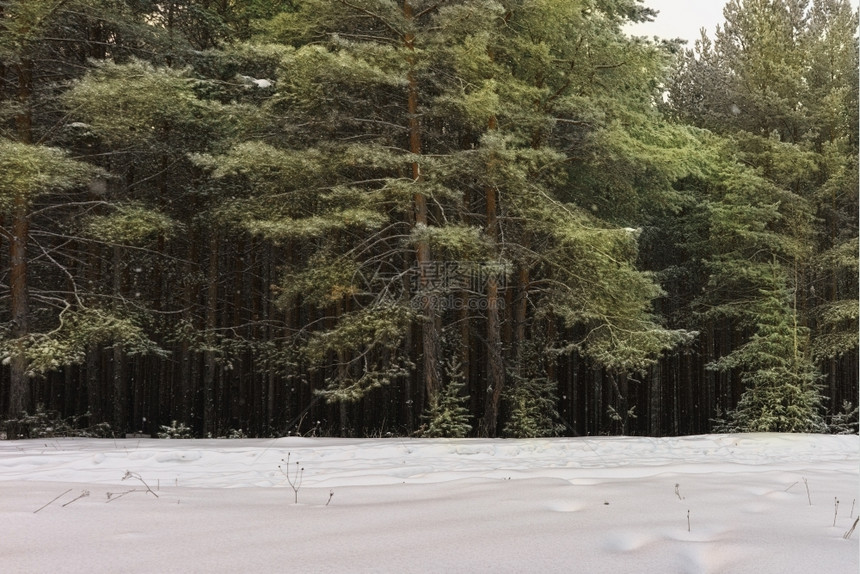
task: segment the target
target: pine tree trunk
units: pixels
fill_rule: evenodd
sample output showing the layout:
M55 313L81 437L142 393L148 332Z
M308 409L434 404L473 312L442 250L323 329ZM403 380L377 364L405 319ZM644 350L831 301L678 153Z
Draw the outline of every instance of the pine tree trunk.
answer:
M10 363L9 417L13 419L29 408L30 396L29 378L26 373L28 362L25 355L24 340L29 334L29 306L28 275L26 249L29 233L29 224L26 200L17 196L13 222L13 235L10 239L10 307L12 323L12 335L17 340L16 351L12 354Z
M404 376L403 399L402 403L403 407L402 416L403 416L407 434L411 436L415 430L415 404L413 378L411 371ZM406 354L410 354L414 347L413 334L413 330L411 327L407 329L403 344Z
M497 270L491 270L488 277L486 293L487 303L487 387L484 413L482 423L482 436L495 437L497 433L497 427L500 402L505 382L505 377L502 350L499 286ZM497 191L493 186L488 186L485 193L486 221L486 232L492 244L497 247L498 237ZM496 117L490 119L489 130L496 130ZM492 159L487 168L491 174L494 169Z
M89 423L92 424L104 421L103 410L101 404L101 395L100 358L100 353L98 348L94 345L90 345L87 352L84 372L87 397L87 409L90 414Z
M341 384L345 384L349 378L348 357L346 353L343 349L338 349L336 354L337 356L337 376ZM339 415L340 437L349 437L349 428L348 411L346 401L341 400L339 403ZM347 309L342 299L337 301L335 312L335 322L339 322Z
M523 263L519 268L517 274L516 298L513 313L513 319L515 326L515 343L517 351L516 360L516 371L518 375L522 375L523 369L523 352L526 341L526 333L528 300L529 270ZM524 242L524 248L528 249L530 247L528 242Z
M498 283L495 277L491 275L487 287L487 390L482 428L482 436L495 437L497 433L497 426L500 402L505 381L502 352L501 329L501 323L499 313Z
M101 423L106 420L102 402L103 393L102 388L101 364L102 354L101 350L97 344L90 344L87 349L84 374L85 379L87 402L87 411L90 415L89 424ZM101 265L101 248L94 244L90 244L87 248L86 271L85 277L91 284L96 285L103 281ZM89 196L90 201L97 201L98 195L92 192Z
M29 242L29 207L27 198L20 194L15 197L10 244L10 311L12 323L12 335L17 341L17 347L10 360L9 418L15 418L30 407L30 382L27 373L28 362L24 350L24 339L30 334L29 315L30 317L28 263L26 250ZM32 120L31 109L32 87L32 61L24 60L17 66L18 88L18 100L22 110L15 118L18 139L21 143L32 144Z
M121 345L117 344L113 349L113 426L123 434L127 429L127 405L128 397L126 375L125 355ZM122 264L122 248L116 245L113 249L113 294L118 301L121 296L122 278L121 270Z
M661 379L662 371L662 362L658 361L651 367L650 378L650 386L649 431L649 436L662 436L662 429L660 429L662 397L662 383Z
M187 337L183 337L179 350L181 363L179 371L178 393L179 395L176 399L177 407L171 414L186 425L192 425L197 384L195 369L192 368L196 361L196 353L192 351ZM192 232L190 239L190 248L183 274L188 278L183 291L183 306L182 319L186 329L197 328L195 317L195 309L198 305L198 293L200 286L190 278L197 276L199 254L198 249L201 239L198 233Z
M441 386L438 364L439 358L439 339L440 321L431 297L425 296L421 298L423 319L421 324L423 360L423 376L428 404L436 400ZM418 85L414 70L416 65L414 58L414 35L408 32L404 37L404 45L409 54L409 71L407 75L407 85L408 93L407 106L409 130L409 150L415 157L420 156L422 150L421 139L421 129L418 114ZM429 280L428 275L432 259L429 241L420 239L416 246L416 261L418 269L418 281L419 291L424 295L428 294ZM415 226L428 226L428 209L426 196L420 192L414 194L413 200L414 208ZM420 165L416 158L411 164L412 178L415 183L421 182ZM405 19L409 21L413 19L413 9L409 0L403 2L403 14Z
M266 343L275 338L276 330L272 325L274 311L271 307L271 302L268 296L268 287L271 283L270 264L272 259L271 244L255 245L262 254L259 291L260 309L260 316L264 325L261 330ZM262 432L269 436L275 427L275 408L276 395L275 374L276 368L270 363L262 376L266 384L265 421L261 426ZM291 311L287 310L285 314L287 325L291 324L289 320Z
M204 354L204 360L205 370L203 388L203 429L204 435L210 434L215 435L217 431L216 416L216 360L213 348L215 344L215 329L217 325L218 289L218 241L219 237L217 232L213 231L210 233L209 250L209 261L206 308L206 330L207 348Z

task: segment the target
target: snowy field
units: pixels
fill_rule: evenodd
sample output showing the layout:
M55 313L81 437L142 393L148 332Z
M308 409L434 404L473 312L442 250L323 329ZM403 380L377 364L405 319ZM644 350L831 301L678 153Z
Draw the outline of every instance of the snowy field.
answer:
M618 437L515 440L361 439L134 440L54 439L0 442L0 571L7 573L324 573L650 573L857 574L860 529L844 538L859 514L860 436L760 435L713 435L663 439ZM288 467L296 492L278 465Z

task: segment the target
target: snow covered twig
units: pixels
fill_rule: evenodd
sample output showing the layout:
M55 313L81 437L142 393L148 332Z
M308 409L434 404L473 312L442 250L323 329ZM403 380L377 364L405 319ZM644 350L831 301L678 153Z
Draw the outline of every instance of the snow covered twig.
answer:
M37 513L51 504L69 492L73 489L69 489L53 499L38 509L34 511L34 514Z
M296 468L295 473L291 477L289 470L289 466L290 453L288 453L287 459L282 461L287 466L286 471L280 464L278 467L281 472L286 478L294 493L294 501L297 505L298 499L298 492L301 486L304 468L299 466L299 462L295 462Z
M860 521L860 517L857 517L854 522L850 529L843 535L843 538L847 540L851 538L855 529Z

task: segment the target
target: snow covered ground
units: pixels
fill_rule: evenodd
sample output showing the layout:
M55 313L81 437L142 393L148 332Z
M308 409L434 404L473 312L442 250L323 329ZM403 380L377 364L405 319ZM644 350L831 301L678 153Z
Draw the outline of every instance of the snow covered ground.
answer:
M268 572L491 573L798 573L857 574L860 525L848 540L843 537L859 515L860 436L757 434L664 438L614 437L517 440L357 439L138 440L54 439L0 442L0 571L7 573L259 573ZM278 465L288 467L291 480L303 468L297 494Z

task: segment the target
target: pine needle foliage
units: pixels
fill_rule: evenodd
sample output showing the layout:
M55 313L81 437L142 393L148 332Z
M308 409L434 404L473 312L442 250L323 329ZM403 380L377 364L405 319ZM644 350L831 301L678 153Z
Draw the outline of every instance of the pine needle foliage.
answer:
M755 333L745 345L710 365L717 370L733 369L741 373L741 379L746 388L736 408L728 412L726 422L719 430L731 432L823 432L826 428L824 423L822 399L819 386L821 377L806 352L806 330L796 324L796 315L788 303L785 289L775 289L763 293L758 310L758 322Z
M438 400L431 402L424 416L426 427L421 434L428 438L462 438L468 436L472 429L470 422L471 416L466 406L470 396L464 394L465 378L461 364L456 358L452 357L445 361L445 375L448 380L439 396Z
M844 400L840 410L834 413L828 418L827 427L827 432L833 434L858 434L860 430L860 409L850 401Z
M511 438L532 438L557 436L565 429L558 421L556 383L552 382L545 377L526 378L512 375L509 392L506 397L508 412L508 417L503 429L504 435Z
M52 147L19 143L0 137L0 213L6 213L13 209L17 200L31 204L41 195L81 189L85 183L102 173L99 169L89 164L72 159L66 151Z
M558 385L546 376L545 363L541 355L542 345L538 341L522 342L519 360L520 372L509 372L511 382L505 394L505 401L508 412L507 420L503 428L504 435L513 438L531 438L557 436L564 430L564 426L560 424L557 410L558 398L556 389Z

